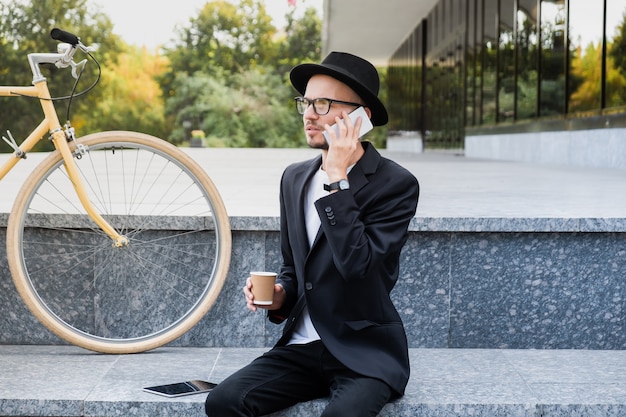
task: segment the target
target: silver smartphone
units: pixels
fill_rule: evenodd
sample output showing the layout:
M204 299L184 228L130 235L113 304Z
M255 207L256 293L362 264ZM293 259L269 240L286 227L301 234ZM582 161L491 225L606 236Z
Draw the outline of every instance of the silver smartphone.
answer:
M210 391L217 386L217 384L200 380L192 380L188 381L142 388L145 391L151 393L168 397L177 397L194 394L205 393Z
M361 117L362 120L359 134L359 138L366 134L368 132L374 128L370 120L365 111L364 107L361 106L349 114L349 116L352 122L355 123L357 118ZM328 132L324 131L323 134L328 144L330 141ZM339 132L337 125L333 124L331 127L335 129L336 136Z

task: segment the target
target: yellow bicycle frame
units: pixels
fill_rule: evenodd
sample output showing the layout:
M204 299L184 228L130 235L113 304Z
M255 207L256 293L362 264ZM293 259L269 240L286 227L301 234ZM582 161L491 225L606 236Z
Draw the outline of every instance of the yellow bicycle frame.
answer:
M39 99L44 115L44 119L19 146L14 154L14 158L10 158L0 166L0 180L2 180L11 169L32 150L35 144L45 136L47 132L51 135L51 139L55 147L60 153L63 159L66 170L81 203L92 220L112 239L116 248L128 245L128 239L117 232L97 211L89 199L83 183L80 176L64 131L61 126L48 89L46 80L42 79L34 82L33 86L26 87L20 86L0 86L0 96L8 96L13 97L24 96L35 97Z

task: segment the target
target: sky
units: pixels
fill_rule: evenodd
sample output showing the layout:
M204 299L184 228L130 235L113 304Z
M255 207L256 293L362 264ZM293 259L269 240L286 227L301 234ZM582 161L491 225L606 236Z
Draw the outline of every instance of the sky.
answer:
M114 32L120 36L128 43L138 46L145 46L149 49L155 49L159 46L167 44L175 35L174 27L187 25L190 19L209 0L182 0L160 1L156 2L151 0L89 0L89 2L100 7L103 12L108 15L114 25ZM284 16L290 6L288 0L265 0L266 10L273 19L276 26L280 28L284 26ZM323 0L296 0L296 11L302 11L308 7L316 7L321 17Z

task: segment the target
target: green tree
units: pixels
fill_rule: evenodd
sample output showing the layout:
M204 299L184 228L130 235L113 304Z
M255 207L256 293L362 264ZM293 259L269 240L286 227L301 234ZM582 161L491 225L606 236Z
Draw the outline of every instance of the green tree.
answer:
M276 71L280 74L286 74L294 66L303 62L319 62L321 59L321 40L322 22L315 9L311 8L306 9L304 15L301 19L296 19L295 14L295 8L291 8L286 15L287 24L284 37L280 40L278 65L276 67Z
M607 81L606 90L607 94L606 103L606 107L622 106L626 104L626 11L622 16L622 22L617 28L617 33L612 42L608 44L607 71Z
M262 1L258 0L241 0L236 4L226 0L214 0L206 3L197 16L190 19L189 25L179 30L173 48L166 50L166 56L170 59L171 67L161 79L161 85L167 96L173 94L172 87L177 74L182 73L191 75L199 71L208 74L212 73L218 68L235 73L255 66L273 62L276 55L276 47L274 41L276 31Z
M112 24L108 18L88 5L87 0L52 0L30 1L0 0L0 50L2 58L0 65L1 82L5 85L31 85L32 77L25 55L32 52L50 52L56 50L57 41L51 39L49 33L52 28L57 27L80 35L82 41L86 44L97 42L109 46L98 53L100 61L106 62L119 46L119 39L112 34ZM2 97L0 101L0 111L4 122L10 121L10 125L2 125L2 130L9 129L19 142L40 122L42 115L38 101L34 99ZM42 72L47 79L52 97L66 96L71 92L74 81L68 69L59 69L49 64ZM91 94L72 102L73 111L81 112L89 108L97 99L97 94ZM79 92L95 80L97 70L94 65L88 65L77 88ZM65 121L66 117L65 111L68 101L57 102L61 122ZM36 149L50 149L51 145L42 140ZM11 149L3 148L6 152Z
M626 11L622 17L622 22L617 28L617 34L613 39L612 46L609 51L609 54L613 59L614 64L616 69L617 69L622 73L626 73Z
M618 68L615 64L614 57L610 52L613 46L610 42L608 46L609 52L607 59L606 92L606 107L615 107L624 106L626 103L626 69Z
M258 68L232 75L226 81L224 72L216 72L212 74L197 73L193 75L179 74L175 82L175 88L178 93L167 101L167 112L177 115L172 140L178 144L186 137L184 127L187 121L194 129L200 129L205 132L209 146L228 147L288 147L299 146L302 135L302 128L297 115L291 106L286 105L282 98L288 94L290 88L283 83L281 78Z
M92 132L106 130L133 130L165 138L169 135L164 116L165 112L161 90L156 78L163 73L168 66L168 60L163 56L149 53L146 49L130 46L117 55L115 62L111 62L108 66L102 68L102 75L99 87L100 92L98 101L92 105L87 118L81 117L74 120L73 125L82 127L84 132Z
M239 5L221 0L206 3L198 17L190 20L190 26L179 32L181 39L166 53L171 63L170 68L160 80L166 99L166 113L173 122L171 141L180 144L189 134L182 126L190 125L192 129L201 129L206 133L208 143L213 146L277 147L304 146L301 120L293 104L294 91L289 82L287 75L292 66L303 61L318 61L321 48L321 20L313 9L307 10L301 20L294 19L293 11L287 14L288 26L283 36L277 36L278 31L271 23L262 3L257 0L241 0ZM250 38L249 34L255 34L256 39Z
M112 24L109 18L84 0L64 0L22 1L17 8L13 1L0 0L0 54L0 76L4 85L31 85L32 77L26 58L28 52L50 52L55 50L58 42L50 38L49 33L53 27L58 27L78 35L85 45L100 44L94 55L100 63L101 72L98 86L85 95L74 98L71 102L71 121L79 136L102 130L135 130L166 138L170 134L165 122L163 98L156 77L164 72L168 65L166 57L151 54L143 49L128 46L117 36L112 33ZM41 107L36 99L0 98L0 109L4 121L11 121L10 126L0 126L3 130L10 129L14 137L20 142L42 119ZM53 97L63 97L69 95L75 82L68 69L58 69L51 65L42 69ZM75 92L84 91L98 79L99 69L90 59ZM66 121L68 99L55 102L62 124ZM46 141L41 141L35 150L49 150L53 146ZM85 58L79 51L74 60ZM3 151L11 151L6 146Z
M601 66L596 64L602 60L602 51L600 47L596 47L593 43L590 43L583 51L580 47L574 52L572 60L570 77L571 79L570 84L573 91L570 96L569 110L572 112L599 109L601 108L600 97L601 99Z

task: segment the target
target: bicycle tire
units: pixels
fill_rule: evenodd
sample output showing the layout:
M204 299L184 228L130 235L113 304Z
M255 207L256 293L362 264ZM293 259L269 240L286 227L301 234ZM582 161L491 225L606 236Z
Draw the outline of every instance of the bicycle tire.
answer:
M113 247L111 239L88 217L71 184L59 151L55 151L37 166L25 182L14 204L7 226L7 258L16 288L30 311L52 332L71 344L102 353L134 353L150 350L168 343L183 335L203 317L215 302L227 275L231 252L231 233L228 215L217 189L205 171L186 153L161 139L135 132L111 131L86 136L77 142L89 150L75 159L91 200L105 219L131 243L124 247Z

